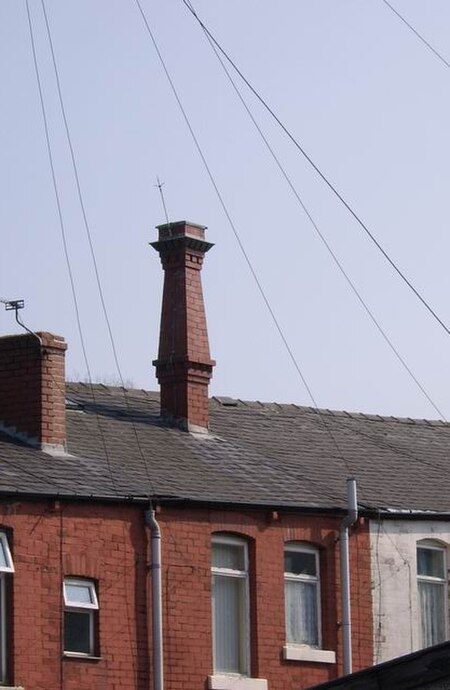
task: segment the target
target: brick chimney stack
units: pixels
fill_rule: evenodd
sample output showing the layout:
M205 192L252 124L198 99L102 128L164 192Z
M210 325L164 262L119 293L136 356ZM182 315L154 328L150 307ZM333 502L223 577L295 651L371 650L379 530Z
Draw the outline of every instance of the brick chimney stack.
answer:
M46 332L41 332L34 335L29 334L0 337L0 429L10 435L47 452L64 452L66 444L65 413L65 351L67 346L63 338Z
M184 221L157 226L160 239L150 244L159 252L164 272L164 282L158 359L153 362L161 389L161 415L188 431L207 431L209 418L208 401L208 386L215 363L210 356L200 272L205 254L213 245L205 240L205 227Z

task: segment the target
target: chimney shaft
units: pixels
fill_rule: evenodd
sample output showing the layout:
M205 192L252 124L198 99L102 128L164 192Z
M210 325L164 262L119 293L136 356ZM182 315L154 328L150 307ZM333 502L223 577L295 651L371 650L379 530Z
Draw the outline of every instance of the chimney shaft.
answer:
M158 226L159 240L150 244L159 252L164 272L164 282L158 359L153 362L161 389L161 415L168 418L184 429L190 431L206 431L208 427L208 386L215 363L210 355L200 273L205 253L214 245L204 240L205 227L183 221Z
M36 333L37 337L29 334L0 337L0 428L7 433L45 451L61 452L65 450L66 439L65 418L65 351L67 346L63 338L46 332Z

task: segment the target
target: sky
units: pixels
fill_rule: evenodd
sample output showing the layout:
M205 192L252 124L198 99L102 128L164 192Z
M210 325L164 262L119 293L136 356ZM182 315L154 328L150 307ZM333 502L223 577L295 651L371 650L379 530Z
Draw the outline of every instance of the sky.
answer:
M123 379L127 386L154 390L163 273L157 253L149 246L165 216L156 182L160 178L170 221L187 219L207 226L207 239L216 244L206 257L202 275L212 356L217 361L210 393L245 399L311 405L311 400L273 321L200 158L134 0L45 0L78 174L107 311ZM450 72L380 0L194 0L198 14L256 88L445 323L450 324L450 217ZM439 415L379 333L342 276L261 139L194 18L180 0L140 0L148 22L240 240L298 366L319 407L433 419ZM102 307L61 113L41 0L29 0L50 140L86 358L83 354L52 181L32 55L25 0L2 0L0 7L0 238L0 298L25 300L20 316L31 330L51 331L67 338L67 378L115 383L120 380ZM357 224L251 94L238 82L246 101L312 217L388 338L444 417L450 419L449 337L399 279ZM392 0L392 4L449 61L450 5L446 0ZM0 335L19 332L13 314L0 306Z

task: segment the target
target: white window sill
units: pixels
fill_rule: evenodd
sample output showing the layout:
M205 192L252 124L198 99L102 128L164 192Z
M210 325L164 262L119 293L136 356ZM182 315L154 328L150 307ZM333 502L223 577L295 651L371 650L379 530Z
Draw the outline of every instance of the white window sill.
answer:
M307 661L312 662L333 664L336 663L336 655L334 651L325 650L313 648L305 645L286 644L283 648L283 657L285 660L298 661Z
M258 679L242 676L230 674L219 674L208 677L208 686L209 690L268 690L268 685L267 680L263 679Z
M68 658L82 660L82 659L87 660L92 660L97 661L101 660L102 657L76 652L70 652L66 651L62 654L64 658ZM2 690L1 686L0 690Z

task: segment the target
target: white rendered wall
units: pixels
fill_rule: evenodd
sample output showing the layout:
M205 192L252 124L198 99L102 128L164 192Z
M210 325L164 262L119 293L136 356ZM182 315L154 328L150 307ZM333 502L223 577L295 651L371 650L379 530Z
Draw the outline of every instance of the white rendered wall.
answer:
M386 520L377 521L370 520L374 640L374 663L379 663L395 657L415 651L420 648L417 584L416 553L417 542L424 539L433 540L447 548L447 571L450 564L450 521Z

